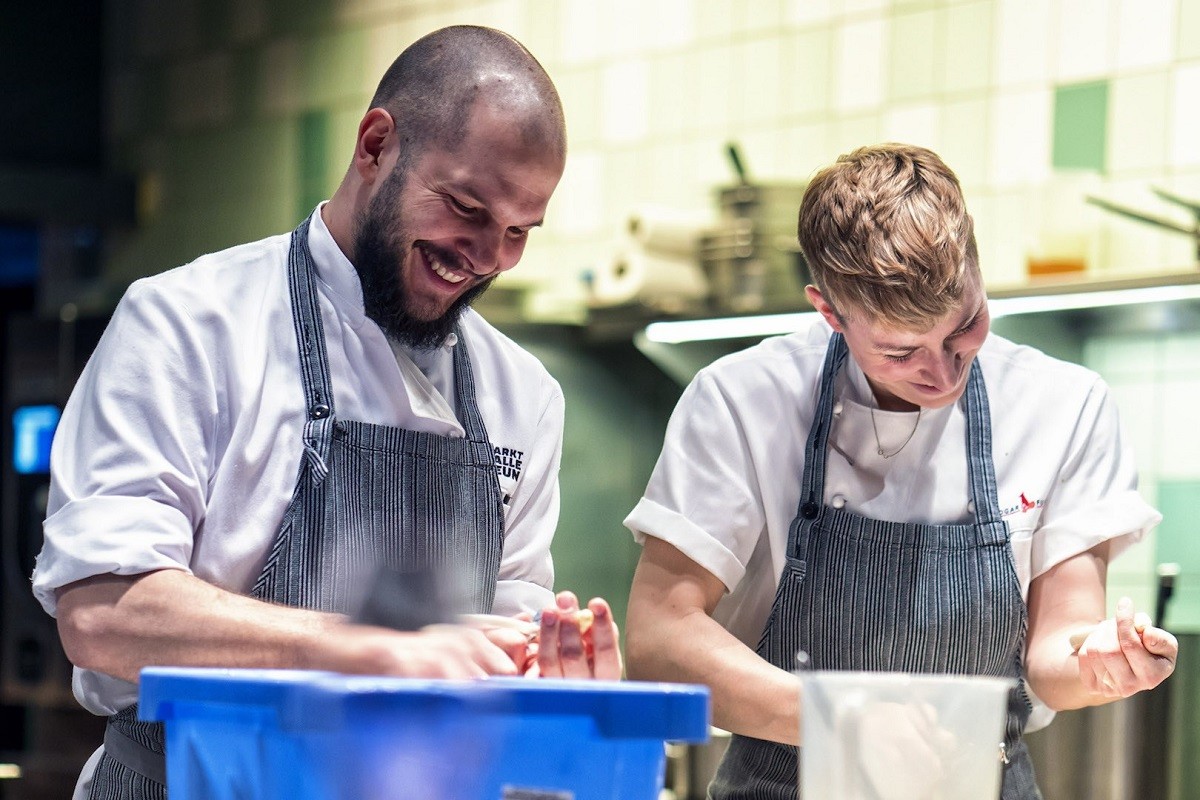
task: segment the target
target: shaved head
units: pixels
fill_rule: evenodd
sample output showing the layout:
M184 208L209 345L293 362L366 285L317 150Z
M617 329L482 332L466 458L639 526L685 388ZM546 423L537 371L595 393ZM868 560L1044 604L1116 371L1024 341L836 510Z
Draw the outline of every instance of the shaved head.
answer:
M529 146L565 159L566 135L561 101L548 74L532 54L514 38L496 29L464 25L447 27L424 36L402 52L385 73L370 104L387 111L394 119L402 146L402 162L409 162L431 143L452 152L464 140L475 103L484 102L504 111Z

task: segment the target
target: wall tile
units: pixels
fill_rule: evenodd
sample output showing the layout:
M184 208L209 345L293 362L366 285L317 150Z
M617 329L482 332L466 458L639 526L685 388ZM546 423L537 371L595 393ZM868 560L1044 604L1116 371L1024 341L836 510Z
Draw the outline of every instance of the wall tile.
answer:
M743 0L734 6L734 15L733 25L734 31L740 34L760 34L766 32L777 32L782 23L784 12L783 4L785 0Z
M834 27L823 26L796 32L785 37L781 47L781 71L782 89L781 116L785 118L795 115L823 114L830 108L833 82L833 61Z
M670 53L655 57L650 63L650 135L656 137L678 138L691 126L701 110L703 100L702 93L688 91L687 87L692 86L693 76L688 69L689 60L686 54Z
M1105 170L1105 158L1107 150L1108 91L1107 80L1055 87L1054 110L1052 164L1055 169L1089 169L1101 172Z
M1192 0L1184 0L1179 4L1178 13L1178 44L1177 57L1182 60L1200 58L1200 5Z
M178 129L188 129L200 127L217 127L230 121L233 109L233 83L231 71L231 57L227 54L216 53L196 59L191 59L173 64L167 71L168 104L171 125Z
M230 39L237 44L245 44L263 38L267 32L268 15L265 0L242 0L238 2L229 4L229 17Z
M787 126L782 132L782 146L785 152L784 160L789 166L789 174L806 180L818 169L833 161L839 153L832 143L831 126L823 122L811 122Z
M785 20L793 24L802 26L829 23L837 16L841 9L842 0L785 0Z
M1050 162L1051 120L1051 94L1046 88L1028 91L997 94L992 100L992 110L990 117L992 132L989 178L993 184L1000 187L1039 181L1047 176Z
M1169 73L1165 71L1114 78L1111 83L1109 107L1109 135L1107 161L1110 171L1117 175L1137 171L1160 171L1165 167L1167 159L1169 91L1170 87Z
M989 286L1014 286L1027 282L1026 257L1036 233L1029 217L1028 193L1019 189L1009 189L996 192L991 199L989 214L989 224L978 235L981 252L981 262L985 280Z
M996 12L994 0L987 0L948 7L945 11L941 46L937 49L941 57L940 86L944 92L952 93L983 90L991 84L994 45L993 41L994 19Z
M1196 102L1200 95L1200 65L1177 66L1174 71L1174 82L1171 112L1171 132L1170 163L1174 168L1200 165L1200 102Z
M697 13L695 0L662 0L645 6L642 12L644 16L646 28L644 36L647 47L657 50L666 50L690 45L696 39L696 23Z
M921 103L904 106L893 107L884 113L881 138L886 141L892 141L918 145L928 148L943 155L940 136L941 126L941 118L940 107L931 103Z
M986 182L989 163L989 102L982 96L944 103L940 116L939 153L956 173L965 188L977 186Z
M522 42L554 76L556 71L554 67L562 61L562 48L565 38L562 34L565 13L564 4L558 0L527 0L523 4L524 21L522 27L524 31Z
M842 0L844 10L847 15L852 15L867 12L879 11L887 8L891 0Z
M1115 58L1115 35L1114 4L1118 0L1060 0L1055 22L1055 67L1054 76L1058 82L1063 83L1094 79L1109 73Z
M1161 490L1163 480L1170 479L1200 481L1200 454L1197 450L1195 436L1181 435L1188 431L1195 432L1196 397L1200 397L1200 378L1168 379L1163 381L1158 413L1161 421L1162 429L1156 473L1159 477ZM1192 519L1200 523L1200 515Z
M1161 480L1158 487L1159 507L1164 520L1157 528L1156 559L1159 563L1168 562L1179 564L1182 571L1176 583L1176 590L1168 607L1167 623L1174 630L1200 631L1200 591L1193 591L1200 577L1200 484L1200 480Z
M778 37L754 39L735 45L732 52L733 66L732 118L735 125L756 127L778 118L780 114L782 47L782 39Z
M602 54L608 32L606 27L608 18L603 12L603 6L590 0L563 0L562 10L561 46L560 51L563 64L576 65L595 60Z
M649 79L646 60L638 59L615 61L602 69L601 76L601 108L600 115L603 139L609 143L621 143L635 141L645 137L649 128Z
M734 0L705 0L696 6L696 33L699 40L709 42L724 42L732 38L734 25L734 12L735 4Z
M603 28L606 33L606 38L601 49L602 58L628 58L647 49L651 28L647 23L649 15L644 0L611 0L601 5L601 13L605 20Z
M837 29L835 51L835 85L834 103L837 110L842 112L855 111L879 106L884 98L884 66L887 62L887 21L882 18L873 18L860 22L849 23Z
M555 76L555 81L564 109L569 143L573 146L590 146L599 143L602 131L600 111L602 103L601 82L601 72L598 67L589 66L572 70L564 70Z
M882 116L874 111L861 114L849 115L838 118L831 128L831 145L835 150L837 155L847 153L862 146L880 142L882 138Z
M1110 385L1111 396L1118 409L1124 438L1133 445L1135 460L1139 473L1149 475L1156 473L1159 462L1159 447L1162 425L1156 414L1146 413L1160 402L1161 386L1154 377L1144 376L1136 378L1121 374L1113 368L1100 373ZM1143 345L1142 350L1152 349Z
M366 77L367 36L365 29L348 29L318 36L302 43L301 80L302 102L307 109L349 101L365 101L372 93L379 76Z
M732 106L733 92L737 90L732 81L732 47L728 44L714 44L692 52L688 75L696 86L704 87L703 100L691 125L697 130L705 132L716 130L723 134L727 133L732 117Z
M555 202L547 217L547 229L558 235L579 236L598 232L603 213L604 200L602 175L603 159L599 153L588 150L568 151L566 167L555 196L560 202ZM561 202L561 198L569 198L569 202Z
M1160 350L1153 337L1110 335L1088 337L1084 344L1083 351L1084 365L1097 372L1112 386L1134 386L1140 389L1153 384L1158 380L1160 369ZM1139 405L1136 395L1127 394L1119 406L1129 413L1138 410L1145 411L1145 404Z
M1176 36L1174 29L1176 0L1118 0L1116 70L1120 72L1165 64L1172 60L1175 54Z
M942 61L941 47L943 43L938 35L937 16L932 10L892 16L890 27L889 70L889 87L888 100L892 103L926 99L936 90L936 68Z
M997 35L995 81L1002 88L1044 83L1049 79L1050 69L1049 54L1050 6L1042 0L998 0Z
M1177 333L1164 337L1161 353L1163 369L1172 374L1195 378L1200 378L1200 332Z

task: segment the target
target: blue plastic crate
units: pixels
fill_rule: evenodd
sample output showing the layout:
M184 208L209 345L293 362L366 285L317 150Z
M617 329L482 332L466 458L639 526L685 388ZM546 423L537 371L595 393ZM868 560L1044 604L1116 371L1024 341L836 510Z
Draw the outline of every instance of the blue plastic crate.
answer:
M300 800L656 800L664 779L666 741L704 741L708 736L709 698L707 687L677 684L501 678L473 681L427 681L298 671L150 668L142 671L139 708L143 719L164 721L167 733L168 787L171 800L239 800L277 798Z

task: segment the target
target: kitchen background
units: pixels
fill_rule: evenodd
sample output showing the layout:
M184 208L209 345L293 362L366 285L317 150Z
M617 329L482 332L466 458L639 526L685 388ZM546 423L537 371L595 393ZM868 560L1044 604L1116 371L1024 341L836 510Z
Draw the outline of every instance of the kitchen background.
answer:
M638 332L651 319L710 311L803 310L798 291L714 296L716 261L649 254L637 235L651 229L706 231L729 222L730 207L717 192L746 183L788 197L819 167L858 145L891 139L933 147L958 172L975 219L985 280L995 296L1055 294L1066 284L1196 286L1200 207L1200 0L307 0L109 0L78 4L70 21L50 3L0 9L0 84L9 109L0 128L0 264L5 285L5 409L60 402L109 311L127 283L218 248L290 229L336 186L348 163L355 129L380 74L404 46L435 27L462 22L497 26L522 39L555 79L566 108L571 152L563 182L523 261L481 302L483 311L542 358L563 385L569 411L562 472L563 514L555 551L560 586L609 597L621 616L638 551L620 522L644 488L680 385L704 360L750 342L746 337L701 348L650 346ZM1160 527L1110 568L1110 598L1130 593L1141 608L1154 609L1160 593L1159 564L1179 564L1166 626L1183 633L1200 633L1200 441L1193 415L1200 388L1200 328L1193 300L1135 309L1001 317L997 330L1091 366L1111 383L1140 464L1143 492L1165 515ZM38 535L35 507L45 482L36 469L18 474L5 460L3 714L21 723L0 739L0 751L26 752L24 779L0 782L0 796L31 797L79 762L45 745L69 713L50 623L20 593ZM1183 725L1167 765L1179 784L1193 744ZM1177 708L1200 672L1188 662L1175 680ZM1101 207L1105 202L1161 219L1154 225ZM1116 778L1087 796L1124 796ZM1122 747L1089 741L1083 749Z

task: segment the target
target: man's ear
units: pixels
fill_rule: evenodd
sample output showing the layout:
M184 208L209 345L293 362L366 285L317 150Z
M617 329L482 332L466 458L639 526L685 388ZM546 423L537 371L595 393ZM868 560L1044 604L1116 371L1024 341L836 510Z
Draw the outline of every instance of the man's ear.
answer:
M837 314L816 286L810 284L805 287L806 295L813 308L821 314L829 325L836 331L840 333L844 333L844 327Z
M388 140L396 130L393 118L386 110L377 107L369 110L360 122L354 154L354 167L364 182L370 183L377 179L380 174L383 155Z

